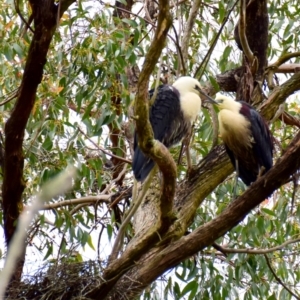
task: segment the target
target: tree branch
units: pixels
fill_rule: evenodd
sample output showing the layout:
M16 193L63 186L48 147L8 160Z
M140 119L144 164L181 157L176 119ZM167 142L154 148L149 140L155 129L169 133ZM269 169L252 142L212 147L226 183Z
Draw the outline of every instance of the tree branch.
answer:
M298 57L300 56L300 52L292 52L294 53L289 53L285 54L279 58L276 62L271 64L271 65L268 66L268 68L274 68L272 67L278 68L283 64L289 60L289 59L293 58Z
M108 195L88 196L75 199L70 199L54 203L46 204L42 207L41 206L41 210L49 210L62 207L71 205L84 204L96 202L103 202L107 203L111 202L109 200L113 194L110 194Z
M4 230L6 243L9 247L10 242L15 231L15 225L23 206L22 201L22 196L25 186L25 182L23 178L24 156L22 147L26 125L32 109L34 105L37 88L42 79L43 70L51 40L56 28L56 18L57 8L51 0L43 1L31 0L30 3L34 17L35 27L33 38L29 50L25 66L24 73L16 102L10 117L6 123L5 128L5 148L3 178L2 192L3 198ZM19 262L14 279L19 280L20 278L24 261L25 251ZM75 2L68 0L69 4Z
M189 42L192 32L196 19L196 17L198 13L200 5L202 1L203 0L196 0L195 2L194 0L192 7L189 12L189 17L186 24L183 35L182 40L182 55L181 66L182 64L184 70L186 70L185 62L187 61L188 55Z
M141 260L136 262L137 267L133 269L126 275L131 279L131 283L137 281L131 285L131 290L127 293L132 297L138 295L141 291L166 270L175 266L185 259L195 254L211 244L217 239L222 236L244 219L247 214L267 197L276 189L286 182L293 173L300 168L300 131L298 133L287 149L285 153L277 162L273 168L255 182L237 199L229 204L222 213L209 222L204 224L188 235L182 237L178 240L165 247L166 244L162 244ZM123 282L119 281L118 286L115 286L116 289L123 285L126 285L126 279ZM205 184L211 184L208 178ZM193 185L189 187L192 189Z
M300 241L300 238L296 238L298 239L289 240L282 244L268 249L235 249L223 247L219 245L218 246L220 250L219 250L220 252L229 253L237 253L256 254L265 254L280 250L286 246L290 244L296 243Z
M273 275L278 283L285 289L293 296L297 299L299 300L300 298L299 296L298 296L286 286L283 282L277 275L273 269L269 260L268 256L265 254L264 256L266 260L268 266Z
M239 29L239 33L240 41L242 49L250 64L252 66L254 60L254 56L249 46L246 34L246 0L241 0L240 3L240 12ZM255 73L254 71L253 75Z
M295 91L300 90L300 72L296 73L279 87L276 87L268 98L268 100L263 103L260 110L261 114L268 120L272 119L276 113L280 105L280 104L284 103L289 96L295 92Z
M120 161L130 164L132 164L132 161L130 160L128 160L122 157L115 155L114 154L110 152L105 149L104 149L95 143L84 131L79 128L81 127L78 127L78 130L93 144L97 149L106 154L114 158L119 160Z
M194 77L201 78L204 71L213 51L222 32L228 20L231 13L235 7L239 0L236 0L236 1L228 11L228 12L224 20L223 21L221 26L217 34L214 38L212 43L211 46L203 59L201 63L198 67L195 72Z
M158 230L166 230L169 226L169 214L172 210L176 179L176 166L174 161L168 150L164 145L153 138L153 133L149 118L148 88L150 75L151 75L160 56L166 40L167 34L172 22L168 0L159 0L159 7L158 23L153 41L150 46L139 78L135 103L135 111L136 129L139 139L139 145L142 151L154 160L157 164L163 175L162 193L160 198L161 214L161 218ZM150 242L154 242L158 237L156 231L150 233L136 248L124 252L122 256L111 263L105 271L103 275L105 282L99 287L90 293L89 296L104 299L117 281L134 263L147 249Z

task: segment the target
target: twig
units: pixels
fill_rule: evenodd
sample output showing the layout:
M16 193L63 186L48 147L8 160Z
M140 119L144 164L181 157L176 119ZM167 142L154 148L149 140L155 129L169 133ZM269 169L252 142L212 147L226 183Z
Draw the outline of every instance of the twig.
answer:
M48 210L65 206L73 205L78 204L85 204L95 202L99 202L99 201L103 202L108 203L110 198L113 194L110 194L108 195L89 196L76 199L70 199L54 203L49 204L45 204L45 205L41 207L41 210Z
M126 159L119 156L115 155L104 149L98 145L89 137L88 136L84 131L79 128L81 127L78 127L78 129L92 144L99 150L106 154L123 162L130 164L132 164L132 161Z
M228 20L231 13L237 4L239 0L236 0L232 7L229 10L218 32L213 41L211 46L203 59L201 63L195 72L194 78L201 78L208 63L211 55L224 28Z
M226 248L219 245L218 244L219 249L218 250L223 253L231 253L236 254L236 253L255 254L265 254L280 250L286 246L294 243L300 242L300 238L296 238L298 239L289 240L280 245L267 249L236 249Z
M269 260L268 256L265 253L264 256L266 260L268 266L271 272L279 284L283 286L284 290L285 289L293 296L297 299L299 300L300 298L299 296L294 293L291 289L289 289L277 275L273 269Z
M176 31L176 28L173 23L172 26L172 28L175 35L175 40L172 38L173 41L176 46L176 48L180 57L180 61L183 61L183 56L182 51L181 49L178 35ZM185 74L186 74L186 70L185 65L184 63L182 66L183 69L182 73ZM177 71L179 71L179 67L178 69ZM178 72L177 73L177 75L179 75Z
M18 96L19 89L18 88L16 89L12 92L10 93L11 95L7 97L7 99L1 102L0 101L0 106L4 105L12 100Z
M240 5L240 11L239 30L239 34L241 46L245 55L248 59L251 67L252 65L254 60L254 56L249 46L246 34L246 2L245 0L241 0Z
M19 6L19 0L14 0L14 2L15 8L17 13L28 29L30 29L31 32L34 33L34 31L31 27L30 25L25 19L20 11Z
M24 212L20 215L17 228L12 238L11 242L6 259L4 268L0 274L0 299L4 299L4 295L5 291L15 267L18 260L24 248L24 243L26 238L26 234L29 227L32 221L45 202L49 201L56 196L61 194L69 190L72 186L72 181L76 174L76 168L69 166L68 168L53 179L48 181L42 188L39 194L35 198L32 203L32 206L28 207L28 210Z
M196 19L197 13L198 15L200 5L202 1L203 0L196 0L195 2L194 0L192 7L189 12L189 16L185 27L182 39L182 54L181 65L184 66L186 61L187 61L188 55L188 51L190 38L192 33L193 29ZM183 68L186 69L186 66Z
M277 67L277 68L281 66L283 64L290 59L295 57L299 57L300 56L300 52L295 52L293 53L289 53L282 56L274 63L268 66L268 68Z

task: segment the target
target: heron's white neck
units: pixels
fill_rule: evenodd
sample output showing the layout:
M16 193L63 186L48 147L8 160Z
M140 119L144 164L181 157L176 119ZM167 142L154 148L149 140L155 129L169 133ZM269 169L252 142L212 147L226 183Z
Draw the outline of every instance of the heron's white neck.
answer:
M184 117L192 123L193 123L200 112L201 110L201 98L196 94L192 92L187 92L189 93L185 93L182 97L181 95L180 100L181 109L184 115Z

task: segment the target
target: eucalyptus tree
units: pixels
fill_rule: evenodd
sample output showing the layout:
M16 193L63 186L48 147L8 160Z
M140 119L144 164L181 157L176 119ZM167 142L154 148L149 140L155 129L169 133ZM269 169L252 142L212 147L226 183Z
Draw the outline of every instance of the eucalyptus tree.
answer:
M53 198L43 206L27 231L27 238L13 275L8 293L14 298L67 299L82 297L93 299L160 299L164 298L185 299L300 299L297 289L300 280L298 251L299 233L299 195L300 139L299 100L296 93L300 88L297 16L300 12L297 1L211 1L119 1L115 3L99 1L45 0L7 1L0 4L0 27L2 40L0 47L1 146L0 151L2 194L1 222L5 238L1 248L4 260L6 246L8 251L21 213L30 207L36 195L44 185L71 164L79 170L70 190ZM191 149L192 169L188 169L185 154L178 164L181 145L169 150L154 140L148 116L149 104L148 90L162 84L171 84L183 74L199 79L207 94L214 95L219 91L252 104L268 122L275 139L274 167L248 188L239 182L237 199L232 199L234 180L233 167L218 136L217 112L210 106L204 107L194 126L192 135L185 140L182 150ZM139 137L139 146L157 164L158 172L142 185L135 185L131 165L135 127ZM39 255L36 265L46 264L24 284L25 268L34 255ZM134 216L127 217L134 205Z

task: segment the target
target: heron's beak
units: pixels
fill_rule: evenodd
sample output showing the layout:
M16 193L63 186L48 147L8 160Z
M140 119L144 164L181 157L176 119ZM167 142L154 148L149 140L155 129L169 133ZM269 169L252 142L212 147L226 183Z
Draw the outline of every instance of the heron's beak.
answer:
M205 102L206 102L217 105L219 104L218 102L206 94L201 90L199 90L200 94L204 96L205 98Z

